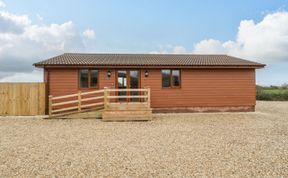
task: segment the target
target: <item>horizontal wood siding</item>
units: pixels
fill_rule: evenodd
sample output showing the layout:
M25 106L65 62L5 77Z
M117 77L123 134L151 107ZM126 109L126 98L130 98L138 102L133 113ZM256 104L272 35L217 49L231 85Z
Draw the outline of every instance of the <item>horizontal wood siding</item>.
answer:
M154 108L181 107L212 106L254 106L256 103L255 80L255 69L181 69L181 89L172 89L162 88L162 82L161 69L148 69L149 75L148 77L144 77L145 69L141 69L141 87L151 87L151 107ZM49 69L49 94L55 96L77 93L79 89L78 86L78 69L66 69L56 68L54 69ZM107 76L108 69L103 69L99 69L99 90L105 87L114 88L116 79L115 73L116 69L109 69L112 75L109 79ZM83 91L96 90L94 89L81 89Z
M49 69L49 95L57 96L61 95L65 95L78 92L78 70L72 69Z
M256 101L255 84L255 69L181 69L181 79L182 83L180 89L166 88L162 88L161 83L162 82L161 69L151 69L149 72L149 77L145 78L142 71L142 86L151 87L151 105L153 108L178 107L217 106L254 106Z
M100 86L99 84L100 89L103 89L105 87L114 88L115 86L115 70L113 69L109 69L111 72L111 76L110 78L108 77L107 76L108 69L99 69L99 82Z
M97 90L98 88L83 88L81 89L79 88L78 73L79 70L74 68L75 69L64 69L57 68L53 69L49 69L49 95L58 96L76 93L80 90L83 91L90 91ZM115 82L115 74L114 70L110 70L112 74L110 78L107 77L107 75L108 69L99 69L99 85L99 89L103 89L105 87L107 87L114 88Z

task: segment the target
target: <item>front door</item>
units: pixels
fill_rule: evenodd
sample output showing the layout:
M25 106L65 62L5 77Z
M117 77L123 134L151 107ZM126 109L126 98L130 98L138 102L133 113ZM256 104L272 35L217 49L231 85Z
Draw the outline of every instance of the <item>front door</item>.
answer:
M118 70L117 72L117 76L116 87L119 89L136 89L140 88L140 81L139 83L140 74L139 70L134 70L134 69L132 70ZM119 91L118 94L119 96L128 95L133 96L138 95L138 92L136 91L132 91L128 92L124 91ZM139 101L139 99L137 98L126 99L124 98L120 98L119 101Z

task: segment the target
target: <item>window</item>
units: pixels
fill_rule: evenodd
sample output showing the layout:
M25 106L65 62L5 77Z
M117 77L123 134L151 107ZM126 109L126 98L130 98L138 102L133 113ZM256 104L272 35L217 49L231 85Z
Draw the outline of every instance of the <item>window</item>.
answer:
M175 86L180 87L180 71L178 70L172 70L172 79L171 77L172 81L172 86Z
M92 69L81 69L79 73L79 82L80 88L94 88L98 87L98 70Z
M88 73L89 73L88 69L84 69L80 70L80 88L87 88L88 86Z
M165 88L179 88L181 83L180 74L180 70L178 70L172 69L174 70L167 69L163 69L162 72L162 87Z
M98 81L98 70L90 70L90 87L97 87Z
M170 87L170 70L162 70L162 87Z

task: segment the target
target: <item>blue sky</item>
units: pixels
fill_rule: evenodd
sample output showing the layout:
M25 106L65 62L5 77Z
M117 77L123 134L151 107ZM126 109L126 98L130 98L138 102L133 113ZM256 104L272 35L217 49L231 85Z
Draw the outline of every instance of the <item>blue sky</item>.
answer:
M280 25L286 22L288 28L288 21L280 19L286 18L288 1L280 0L241 0L217 0L190 1L162 0L155 1L149 0L107 0L97 1L63 0L59 1L53 0L46 1L30 0L21 1L17 0L0 0L4 5L0 9L2 13L2 23L0 17L0 28L6 29L5 34L11 34L8 30L14 30L15 26L7 27L15 22L18 28L23 28L22 38L18 32L20 44L26 45L23 60L23 67L11 67L11 72L0 68L0 82L2 74L2 81L15 80L20 75L38 75L29 64L51 55L56 55L65 52L102 52L163 53L225 53L268 64L267 68L257 73L257 83L265 85L288 83L288 56L284 50L288 48L288 39L279 43L270 40L280 38L288 36L288 32L284 33L286 29ZM4 46L2 52L5 57L0 58L7 70L11 65L7 61L8 57L20 63L20 57L14 54L9 54L13 48L17 50L17 44L13 44L5 38L0 46ZM249 31L253 31L257 35L268 30L273 30L264 37L263 45L268 42L270 44L262 47L266 52L261 53L257 44L261 44L262 36L255 37L259 41L254 42ZM252 46L250 51L239 47L243 43ZM36 30L39 36L30 34ZM269 18L264 20L266 16L277 14ZM44 39L47 32L50 39ZM47 43L52 48L47 51ZM265 27L266 22L270 24L269 28ZM283 50L279 56L278 48ZM275 60L272 53L277 53ZM26 21L22 23L14 19ZM247 20L253 20L253 25ZM252 49L259 50L251 53ZM23 34L27 35L24 41ZM21 19L22 15L28 17ZM64 37L58 38L62 33ZM238 36L243 36L238 40ZM278 50L269 50L274 48ZM57 39L52 42L53 38ZM56 24L55 28L52 24Z
M173 0L160 0L154 1L150 0L139 0L135 1L129 0L88 0L84 2L81 0L53 0L46 1L32 0L23 1L15 0L10 0L6 10L20 14L28 14L31 19L37 21L36 13L43 17L46 24L55 23L59 24L71 20L80 31L89 28L95 29L99 43L101 42L100 50L110 50L138 52L148 52L155 49L160 45L172 44L181 45L192 50L192 44L207 38L216 38L220 40L229 40L235 38L240 21L244 19L253 19L257 21L261 20L265 13L285 8L288 1L274 0L256 0L250 1L236 0L219 0L221 1L209 0L198 1L188 0L179 1Z

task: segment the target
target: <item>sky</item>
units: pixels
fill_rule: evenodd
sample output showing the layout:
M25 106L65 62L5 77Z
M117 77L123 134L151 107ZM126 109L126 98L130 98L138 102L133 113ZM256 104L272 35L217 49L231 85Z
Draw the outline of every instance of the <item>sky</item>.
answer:
M148 53L199 54L226 54L266 64L266 68L257 70L256 83L262 85L280 85L288 82L288 0L204 0L200 1L192 0L184 0L180 1L172 0L133 0L51 0L47 1L31 0L20 1L16 0L0 0L0 82L35 82L43 80L42 71L32 66L33 63L67 52L112 53Z

